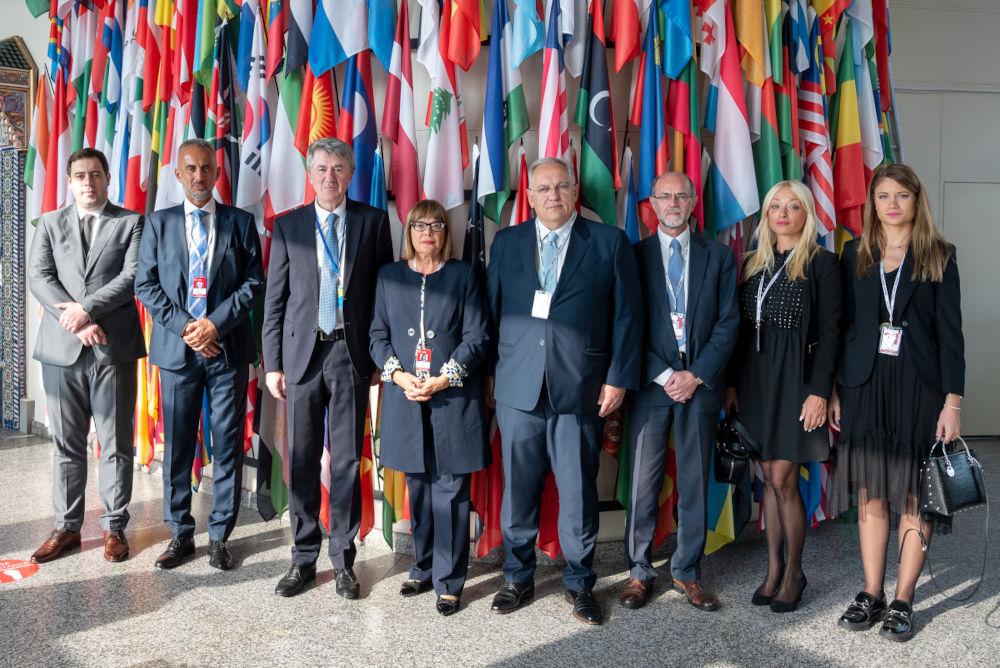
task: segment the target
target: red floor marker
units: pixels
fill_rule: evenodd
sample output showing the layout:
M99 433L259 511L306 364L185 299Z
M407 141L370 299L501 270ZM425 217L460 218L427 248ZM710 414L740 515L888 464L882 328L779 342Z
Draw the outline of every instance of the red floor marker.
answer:
M38 564L29 561L15 560L0 560L0 583L7 583L22 580L36 573L38 569Z

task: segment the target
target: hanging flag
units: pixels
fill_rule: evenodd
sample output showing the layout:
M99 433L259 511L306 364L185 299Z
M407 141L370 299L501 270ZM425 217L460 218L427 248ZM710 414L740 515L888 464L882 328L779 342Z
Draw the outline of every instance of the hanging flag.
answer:
M633 169L633 157L631 148L626 146L622 159L625 176L622 180L625 187L619 190L618 201L618 225L628 236L630 243L634 244L641 240L639 227L638 206L638 199Z
M822 90L823 72L819 27L816 12L810 8L807 15L811 21L810 40L810 66L801 76L799 110L798 116L806 161L806 179L815 200L817 216L821 225L821 233L828 234L834 231L836 224L836 210L834 204L834 182L826 100Z
M558 30L562 37L561 42L564 54L564 68L573 77L581 76L585 55L584 49L586 38L585 28L587 21L588 4L582 0L547 0L550 6L546 11L551 23L552 15L551 5L557 1L560 6L558 16Z
M480 167L478 192L484 211L484 215L499 224L502 209L509 195L510 184L508 159L510 146L528 129L528 118L522 83L519 69L511 64L512 32L506 2L496 2L494 6L492 37L486 84L482 138L482 163Z
M764 80L768 76L767 57L767 36L764 20L761 0L731 0L732 18L736 34L736 38L740 46L740 64L747 81L759 88L764 85Z
M269 168L272 163L272 115L275 108L277 93L274 80L267 80L267 51L262 16L257 12L252 25L252 47L245 66L239 73L240 79L246 82L247 95L243 121L243 133L240 148L239 186L235 202L236 206L244 208L259 204L263 201L269 184ZM285 165L281 164L283 179Z
M302 103L299 107L299 113L296 125L295 146L304 158L309 146L319 138L337 136L336 106L337 102L334 96L331 71L319 76L313 76L310 66L304 66L305 75L302 93ZM306 185L306 200L311 200L314 194L310 184L307 180Z
M519 67L525 58L542 49L545 43L545 31L544 24L539 18L536 8L536 0L514 0L514 14L512 20L512 40L511 61L515 67Z
M837 74L834 67L836 51L835 34L837 23L841 15L851 4L852 0L813 0L813 7L817 13L820 24L821 32L827 95L832 95L837 89Z
M862 145L857 92L852 54L852 37L850 31L844 31L846 41L837 74L837 91L831 101L830 119L831 125L831 138L836 148L833 157L834 192L836 197L837 222L857 238L861 233L862 211L866 198L867 183Z
M71 136L71 150L75 151L86 145L92 147L92 143L85 143L85 135L87 111L90 100L90 84L95 48L95 38L98 34L98 17L95 12L87 9L82 5L77 5L70 13L66 26L70 40L70 67L68 82L72 88L69 92L73 100L74 109Z
M446 58L467 72L480 52L482 38L481 33L480 0L445 0L442 12L450 14L450 20L442 25L447 25L447 32L442 28L441 39L446 45Z
M682 71L679 78L671 80L669 86L668 105L670 124L676 131L675 140L679 146L674 155L674 171L684 171L694 184L696 194L698 198L691 215L698 221L699 231L704 231L702 147L700 133L698 82L697 64L692 58Z
M372 86L370 52L365 51L348 58L345 70L343 91L337 136L353 148L355 160L355 171L348 190L348 196L356 201L367 202L370 194L375 151L377 143L377 124L372 101L374 97Z
M309 46L314 20L314 5L313 0L289 0L289 27L287 33L287 50L285 56L284 72L288 73L306 64L309 60Z
M798 74L809 69L812 59L810 48L810 31L812 23L810 16L811 7L808 0L789 0L788 19L790 27L790 63L793 73Z
M500 516L503 490L502 442L495 414L491 418L489 431L492 462L486 469L473 473L470 485L470 496L477 514L477 528L474 549L476 558L483 558L494 548L502 544L502 533Z
M272 78L277 72L282 63L284 53L285 39L288 30L289 14L289 7L288 0L269 0L267 4L268 18L267 54L266 71L268 79Z
M872 13L875 26L875 52L881 110L886 113L892 105L892 87L889 63L889 57L891 53L891 33L889 23L887 0L872 0Z
M42 213L48 212L43 207L43 197L46 183L47 159L49 147L49 132L51 121L49 110L52 105L52 94L47 77L39 77L31 132L25 164L24 180L26 188L27 220L35 225Z
M677 79L693 55L693 49L691 15L691 8L689 0L660 0L659 6L664 18L664 30L663 39L664 49L663 70L665 75L671 79Z
M375 54L383 68L388 72L390 68L396 27L396 10L394 0L367 0L368 8L368 41L371 49Z
M305 203L306 182L305 155L296 146L297 128L303 94L303 68L291 69L285 67L277 76L279 95L275 106L274 135L272 146L272 164L280 165L281 173L280 186L276 183L274 188L269 182L267 191L268 202L274 214L279 215Z
M309 63L315 75L322 75L333 67L368 48L368 8L366 0L317 0L309 45Z
M882 131L880 127L881 109L874 87L878 80L876 68L872 61L874 57L874 23L871 4L867 2L853 2L846 12L849 19L848 24L853 48L849 51L845 50L841 57L851 57L853 61L855 82L857 86L859 121L864 163L866 168L865 179L866 185L871 177L871 172L883 162L884 156Z
M580 190L584 205L592 209L605 224L616 225L615 190L622 186L616 167L617 143L613 111L610 94L604 31L604 17L599 0L591 0L587 24L588 35L586 51L587 57L584 63L574 120L582 129L582 145L580 163Z
M245 93L248 89L250 73L250 63L254 42L254 27L259 11L259 0L242 0L238 32L238 39L235 62L236 66L236 79L240 89Z
M518 188L514 204L511 213L511 219L509 225L514 226L530 220L533 215L532 210L527 195L528 187L529 183L527 171L528 171L524 147L523 145L519 147L517 159L518 169Z
M640 126L639 155L639 164L637 178L637 189L639 201L639 215L650 231L656 231L658 220L649 202L652 192L652 186L656 176L669 170L670 153L667 135L660 60L661 52L657 47L660 41L657 20L650 20L647 25L643 51L639 61L636 93L634 97L636 105L632 110L632 123Z
M540 107L538 157L552 157L568 161L569 153L568 107L566 95L565 64L561 37L558 32L559 27L560 7L560 0L552 0L550 9L542 75L542 85Z
M372 206L382 210L388 212L388 201L385 176L385 167L381 149L381 144L375 150L370 192L368 202Z
M640 41L641 32L640 23L640 3L645 4L648 12L649 0L612 0L612 5L610 29L610 37L614 45L614 68L616 73L621 71L625 64L640 54L641 50Z
M781 45L781 58L778 62L783 70L782 83L775 86L775 95L777 118L777 125L780 144L783 178L791 180L802 180L802 170L799 141L798 112L799 99L797 82L791 68L789 48L791 41L790 23L785 23L786 38Z
M373 450L372 408L369 403L366 415L359 474L361 493L361 518L358 537L362 542L374 526L374 502L373 471L374 467ZM379 407L381 404L381 386L379 392Z
M483 210L479 193L480 155L478 145L474 145L472 151L472 165L473 173L472 196L470 202L463 248L462 260L473 265L485 272L486 248L483 215Z
M391 181L399 219L404 222L412 206L421 198L414 117L413 81L410 51L409 21L407 3L401 3L397 21L390 67L388 73L381 131L392 140Z
M225 22L216 42L216 53L213 68L212 86L210 90L205 139L213 143L216 148L216 158L219 169L219 175L215 185L214 194L217 200L225 204L233 204L233 193L238 191L240 164L239 136L240 138L239 118L236 106L233 57L231 49L230 26L236 25Z
M63 30L64 21L55 16L51 18L49 51L50 57L50 75L54 84L53 103L51 109L50 136L45 163L46 167L44 192L41 213L55 210L74 202L72 192L68 189L63 169L71 152L71 134L68 113L68 101L69 51L69 33Z

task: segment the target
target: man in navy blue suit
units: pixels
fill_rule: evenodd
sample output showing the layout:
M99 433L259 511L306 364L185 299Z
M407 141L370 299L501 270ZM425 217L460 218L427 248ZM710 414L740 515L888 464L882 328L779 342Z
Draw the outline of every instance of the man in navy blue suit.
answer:
M212 143L195 138L180 145L175 173L186 195L184 204L149 214L143 233L134 291L154 320L149 347L149 361L160 368L165 443L163 466L165 523L172 528L172 539L155 564L158 569L173 569L194 553L195 521L191 514L191 473L203 396L207 391L213 451L213 500L208 522L211 567L229 571L235 562L226 542L236 522L242 484L246 401L249 369L257 354L249 316L252 307L265 288L257 228L251 213L216 202L212 195L219 170Z
M654 179L651 201L659 222L657 233L635 244L646 314L641 388L629 398L628 442L631 477L629 510L625 540L631 575L619 599L623 606L634 609L644 605L657 573L651 562L658 509L658 496L663 483L670 433L673 428L678 494L677 517L677 546L670 563L674 586L682 590L691 604L703 610L715 610L715 602L700 584L700 560L706 539L706 499L711 451L723 395L722 371L735 345L739 316L736 298L737 267L733 253L727 246L691 233L688 220L697 200L693 184L684 173L667 172Z
M643 325L635 258L626 236L616 228L581 218L574 210L578 189L568 164L548 157L535 162L529 170L529 201L537 216L533 221L500 231L493 240L487 272L488 292L495 325L491 362L496 376L487 379L487 387L493 389L501 434L505 484L501 515L505 554L505 583L492 602L492 612L507 613L516 610L533 597L536 542L542 489L551 468L560 495L558 533L566 563L563 579L575 618L597 625L603 613L591 593L597 577L592 568L599 520L596 481L605 417L620 405L627 389L638 386L640 363L638 333Z

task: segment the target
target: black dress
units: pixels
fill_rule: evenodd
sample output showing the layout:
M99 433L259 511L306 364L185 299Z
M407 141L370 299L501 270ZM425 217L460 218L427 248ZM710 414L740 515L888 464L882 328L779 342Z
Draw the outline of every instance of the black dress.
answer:
M801 330L806 300L811 299L806 280L789 281L783 270L764 298L759 351L756 344L755 310L758 287L763 279L765 288L774 274L765 270L745 281L740 288L741 318L744 330L737 356L739 366L737 388L740 408L739 418L761 446L764 460L779 459L802 463L827 460L829 455L829 436L825 425L810 432L805 432L799 419L803 403L810 393L803 383L804 340ZM780 271L790 254L775 252L775 272Z

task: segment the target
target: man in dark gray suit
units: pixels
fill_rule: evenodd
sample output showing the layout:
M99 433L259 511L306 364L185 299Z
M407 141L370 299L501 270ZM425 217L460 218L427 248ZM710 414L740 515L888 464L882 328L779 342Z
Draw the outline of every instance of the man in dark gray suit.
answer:
M104 531L105 559L115 562L126 560L129 550L124 531L129 519L127 509L131 496L133 468L133 416L136 397L136 361L146 355L133 289L143 220L140 214L117 207L106 200L110 173L105 155L95 149L82 149L72 154L67 163L68 183L76 203L42 216L34 234L28 268L30 289L44 309L33 357L40 361L54 447L53 502L56 528L31 558L36 562L52 561L67 549L79 546L83 521L87 468L86 444L91 415L95 423L100 450L99 478L100 497L105 510L99 521Z
M631 574L619 600L625 608L637 609L645 603L657 573L651 562L658 509L658 496L663 483L671 429L674 435L678 494L677 517L677 547L670 562L674 586L684 592L689 602L701 610L715 610L715 602L700 584L700 561L706 540L706 499L711 451L722 402L723 387L722 372L735 344L739 319L736 297L737 267L730 247L691 233L688 220L697 200L693 183L684 173L666 172L653 180L651 203L659 221L658 232L635 245L646 315L641 388L629 398L628 444L631 476L630 499L625 542Z

